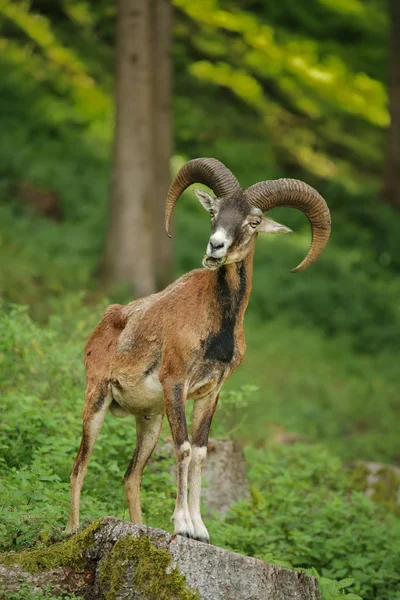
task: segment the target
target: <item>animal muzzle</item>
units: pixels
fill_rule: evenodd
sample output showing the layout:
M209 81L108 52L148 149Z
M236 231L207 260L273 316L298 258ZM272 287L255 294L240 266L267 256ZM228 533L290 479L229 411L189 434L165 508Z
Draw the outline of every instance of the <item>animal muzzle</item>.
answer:
M203 265L208 268L213 269L217 268L225 262L230 240L229 240L227 235L222 231L216 231L210 238L207 247L206 254L203 260Z
M216 258L212 256L205 255L202 262L203 266L211 270L216 269L220 267L225 263L226 257L224 256L225 257Z

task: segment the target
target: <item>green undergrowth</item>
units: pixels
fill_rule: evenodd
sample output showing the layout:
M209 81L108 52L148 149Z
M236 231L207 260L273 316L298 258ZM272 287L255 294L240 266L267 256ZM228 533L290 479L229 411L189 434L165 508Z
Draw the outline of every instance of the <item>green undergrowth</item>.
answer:
M289 446L272 446L267 449L245 448L252 499L235 504L222 523L213 518L208 523L212 540L217 539L219 545L241 553L256 556L264 560L292 568L313 569L323 580L323 584L330 585L326 580L346 581L352 592L358 594L365 599L394 600L400 599L400 520L383 506L375 503L352 487L352 475L338 458L331 454L322 446L297 443Z
M56 591L50 586L44 589L34 589L26 584L22 584L20 590L17 592L4 594L2 595L0 591L0 599L3 600L71 600L85 600L80 596L78 596L73 593L70 593L65 590L59 589Z
M242 364L226 384L226 389L235 390L250 382L258 388L248 395L243 425L236 434L245 443L263 445L270 440L279 439L284 434L291 434L305 441L321 441L332 451L347 461L360 459L397 464L400 459L397 428L399 405L399 373L397 357L390 352L371 357L350 352L346 338L326 339L313 328L293 327L280 317L262 325L250 314L245 323L247 346L246 354Z
M134 570L133 581L135 589L139 590L144 597L153 598L160 600L199 600L199 593L191 590L187 587L185 575L180 574L176 566L171 571L172 556L166 549L156 548L146 536L136 538L131 535L127 535L116 542L112 550L100 564L99 576L103 586L108 590L105 596L106 600L114 600L122 585L125 575L131 564Z

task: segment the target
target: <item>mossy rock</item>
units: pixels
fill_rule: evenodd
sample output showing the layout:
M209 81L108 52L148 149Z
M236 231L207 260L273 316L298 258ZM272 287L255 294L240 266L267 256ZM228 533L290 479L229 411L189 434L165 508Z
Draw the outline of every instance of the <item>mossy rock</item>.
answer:
M60 543L55 544L46 549L4 554L0 557L0 576L3 588L12 593L20 591L23 582L35 589L47 590L52 585L57 593L62 588L88 599L115 600L196 600L212 598L216 600L241 600L245 597L257 600L321 600L316 579L305 574L300 577L297 572L223 549L145 526L106 517L100 521L95 522L87 529Z
M352 488L363 492L375 502L383 506L387 509L397 514L400 514L400 469L392 466L380 463L359 462L354 465L350 475L350 480Z
M44 549L38 550L33 550L0 554L0 563L9 566L15 565L27 572L34 573L42 571L46 571L60 567L70 567L77 571L82 571L85 567L85 551L94 545L94 534L101 526L101 520L97 520L92 523L84 530L64 541L56 543Z
M100 585L106 600L115 600L124 582L127 589L124 594L124 598L133 598L165 600L198 600L199 596L197 591L190 590L187 586L185 576L180 573L178 568L172 565L172 556L167 550L155 547L147 536L134 537L131 533L116 542L108 554L101 560L99 570ZM28 573L38 573L53 570L62 567L69 567L78 572L84 571L87 566L87 560L86 551L94 546L95 541L94 534L98 531L102 524L101 520L92 523L88 528L64 541L52 545L44 549L5 553L0 555L0 563L10 567L16 566ZM128 571L132 571L132 577L126 578Z
M105 594L105 600L115 600L126 578L128 572L132 570L132 579L129 577L129 585L132 589L129 595L124 594L124 598L134 598L139 597L144 600L199 600L199 595L197 591L190 590L187 586L185 576L181 574L176 566L172 566L172 556L167 550L155 547L147 536L134 537L131 533L118 540L111 551L100 564L99 573L100 584L103 590L107 590Z

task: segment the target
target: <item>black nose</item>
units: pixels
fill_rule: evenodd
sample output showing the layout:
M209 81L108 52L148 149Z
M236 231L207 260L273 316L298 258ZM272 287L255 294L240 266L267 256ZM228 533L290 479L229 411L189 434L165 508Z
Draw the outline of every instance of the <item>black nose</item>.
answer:
M224 244L222 243L213 244L210 240L210 246L213 252L214 251L220 249L224 247Z

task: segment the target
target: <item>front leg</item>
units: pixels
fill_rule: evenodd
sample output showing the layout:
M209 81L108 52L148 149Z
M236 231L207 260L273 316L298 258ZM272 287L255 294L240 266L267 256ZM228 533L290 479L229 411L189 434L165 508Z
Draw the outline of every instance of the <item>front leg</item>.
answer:
M173 516L175 533L190 538L194 536L194 530L189 511L188 504L188 472L191 455L191 446L188 436L185 410L186 396L185 383L169 379L162 382L164 392L165 408L172 434L177 464L177 491L175 511Z
M201 399L195 400L193 412L192 439L192 458L190 466L189 479L190 483L189 508L191 518L194 528L194 535L195 539L206 543L210 542L209 534L202 520L200 508L201 496L201 487L202 467L207 455L208 436L211 423L217 404L218 398L218 392Z

